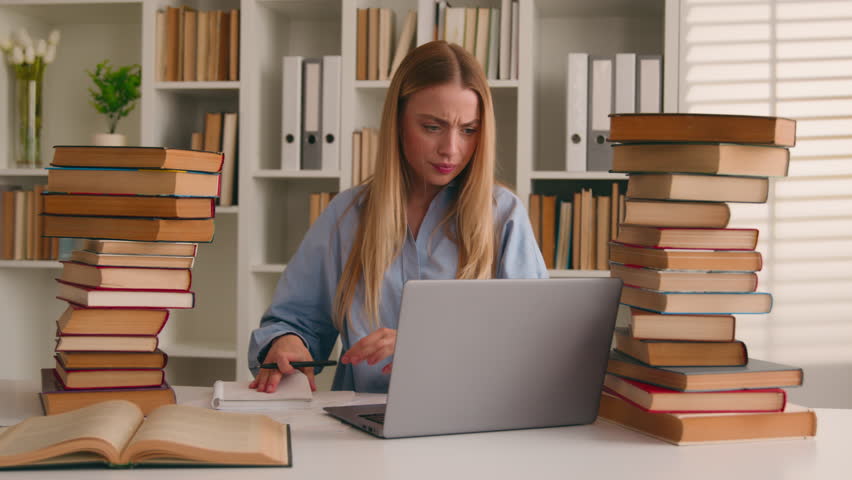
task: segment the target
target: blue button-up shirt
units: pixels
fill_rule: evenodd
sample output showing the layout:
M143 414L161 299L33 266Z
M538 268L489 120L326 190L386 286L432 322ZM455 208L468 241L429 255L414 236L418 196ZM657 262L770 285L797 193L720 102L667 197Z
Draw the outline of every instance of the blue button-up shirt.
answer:
M293 333L302 338L314 359L327 359L339 334L332 323L333 301L339 280L356 234L362 201L353 202L363 187L355 187L337 195L311 227L281 276L271 305L262 317L259 328L252 332L248 356L249 366L255 376L271 341L284 334ZM403 285L408 279L454 279L457 271L458 251L456 244L447 236L446 227L455 233L454 223L440 224L458 192L453 183L438 193L431 203L423 219L418 236L414 238L409 230L400 254L387 270L383 281L379 308L382 327L397 329ZM496 278L547 278L547 270L533 234L526 209L516 195L503 187L495 186L495 224L500 234L497 255ZM353 390L361 392L387 392L390 377L380 370L392 360L392 356L372 366L364 362L357 365L338 364L332 388L336 390ZM372 331L369 321L363 313L363 289L359 286L353 299L345 329L341 336L343 352Z

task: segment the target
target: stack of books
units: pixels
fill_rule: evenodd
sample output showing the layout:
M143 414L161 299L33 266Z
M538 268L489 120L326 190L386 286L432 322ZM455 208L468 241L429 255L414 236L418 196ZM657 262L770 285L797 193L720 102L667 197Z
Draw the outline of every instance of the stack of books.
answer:
M786 176L789 160L789 148L795 144L795 121L771 117L681 114L631 114L611 117L611 136L615 144L613 170L629 174L624 220L610 249L611 274L624 280L621 302L632 309L628 327L616 329L615 351L611 354L599 416L677 444L787 437L805 437L815 435L816 421L813 411L788 403L783 388L802 384L802 371L798 368L749 358L745 343L736 340L735 314L768 314L772 304L771 294L757 291L757 273L762 267L762 257L756 250L758 230L727 228L731 216L727 202L766 202L770 176Z
M44 194L45 236L82 238L81 247L63 261L63 270L58 282L58 297L69 305L57 321L56 368L42 370L42 402L46 414L59 413L109 399L123 399L135 402L146 414L161 405L175 402L174 392L165 380L166 353L158 348L158 335L169 319L169 309L193 308L196 296L190 289L198 242L212 242L216 201L223 158L220 153L141 147L57 147L48 175L48 186Z

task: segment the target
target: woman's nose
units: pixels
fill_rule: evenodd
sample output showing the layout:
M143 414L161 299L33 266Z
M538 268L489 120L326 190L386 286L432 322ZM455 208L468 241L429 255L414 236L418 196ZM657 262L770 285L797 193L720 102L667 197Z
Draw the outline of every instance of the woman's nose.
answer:
M460 139L459 137L459 133L452 129L448 129L446 133L441 138L438 148L438 153L447 156L452 156L458 152Z

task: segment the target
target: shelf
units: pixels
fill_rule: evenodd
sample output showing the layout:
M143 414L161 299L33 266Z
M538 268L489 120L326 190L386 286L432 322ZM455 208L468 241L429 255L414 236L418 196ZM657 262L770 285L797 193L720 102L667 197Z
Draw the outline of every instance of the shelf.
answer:
M250 270L254 273L271 273L280 274L286 268L286 264L261 264L257 265L253 265Z
M88 0L84 3L79 0L21 0L19 1L7 1L0 3L0 9L14 12L23 16L33 18L52 26L73 25L118 24L141 24L141 0Z
M205 81L201 82L195 81L176 81L168 82L162 81L155 83L154 87L156 91L183 93L195 93L218 92L232 90L237 92L240 88L240 81Z
M363 89L387 89L390 84L390 80L356 80L354 83L356 88ZM519 84L518 80L489 80L489 86L493 89L517 88Z
M46 177L48 173L48 170L41 168L4 168L0 170L0 177Z
M12 268L35 269L60 269L62 266L60 262L56 260L0 260L0 268Z
M236 359L237 353L233 346L222 345L218 346L214 345L199 345L191 344L176 343L172 344L164 344L159 346L169 357L176 358L211 358Z
M236 205L232 205L234 206L216 206L215 213L218 214L237 214L240 208Z
M530 175L531 180L618 180L627 180L627 175L623 173L611 173L602 171L598 172L579 172L557 171L533 171Z
M664 1L656 1L614 0L597 0L593 2L585 0L536 0L536 6L542 18L561 16L588 17L640 17L645 16L660 17L663 11Z
M598 277L605 278L610 277L610 270L583 270L561 269L552 269L548 271L550 278L583 278Z
M291 170L269 169L262 169L254 171L253 178L339 178L342 173L338 170L331 171L315 170Z

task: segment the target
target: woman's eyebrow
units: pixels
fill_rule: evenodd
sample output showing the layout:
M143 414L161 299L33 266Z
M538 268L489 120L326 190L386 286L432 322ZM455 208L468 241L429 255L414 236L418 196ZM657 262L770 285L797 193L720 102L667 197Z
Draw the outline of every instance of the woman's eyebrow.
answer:
M449 122L442 118L429 114L418 114L416 115L422 119L431 120L437 123L448 126ZM460 125L466 127L473 126L479 124L480 120L478 118L464 124Z

